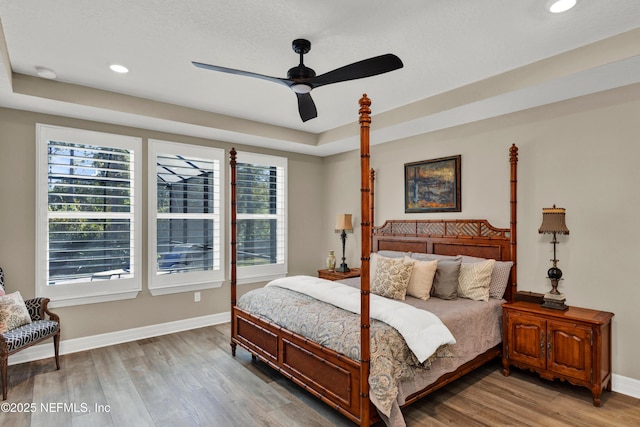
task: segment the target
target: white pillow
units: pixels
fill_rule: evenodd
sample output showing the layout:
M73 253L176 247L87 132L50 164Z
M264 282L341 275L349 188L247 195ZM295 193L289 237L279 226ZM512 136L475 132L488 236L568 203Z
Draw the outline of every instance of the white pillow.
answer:
M462 263L460 269L458 280L458 296L479 301L489 301L489 288L494 267L496 260L490 259L482 262L470 263Z
M437 267L437 260L427 261L421 261L405 256L403 261L406 263L412 263L413 267L406 292L407 294L423 300L428 300L430 297L430 293Z

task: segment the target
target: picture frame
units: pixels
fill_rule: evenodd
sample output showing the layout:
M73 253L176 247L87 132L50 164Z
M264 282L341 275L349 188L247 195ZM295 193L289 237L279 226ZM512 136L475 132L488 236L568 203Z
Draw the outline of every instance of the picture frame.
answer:
M455 212L461 212L461 155L452 156L404 164L405 181L404 185L405 203L405 213Z

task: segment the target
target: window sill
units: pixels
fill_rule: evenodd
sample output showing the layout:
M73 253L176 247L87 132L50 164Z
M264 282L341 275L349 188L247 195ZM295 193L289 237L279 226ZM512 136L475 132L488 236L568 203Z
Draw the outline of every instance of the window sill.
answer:
M172 294L184 292L189 292L209 289L220 288L224 282L221 281L212 282L191 284L180 284L160 286L149 287L149 291L152 296L156 296Z
M136 298L139 292L137 289L136 291L132 291L117 293L112 293L100 295L92 295L76 297L71 297L56 299L52 297L49 306L51 308L55 308L89 304L131 299Z

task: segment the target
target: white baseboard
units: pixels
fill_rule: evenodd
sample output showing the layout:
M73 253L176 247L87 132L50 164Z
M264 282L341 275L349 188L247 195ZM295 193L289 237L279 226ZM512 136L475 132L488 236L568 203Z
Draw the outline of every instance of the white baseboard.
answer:
M615 374L612 374L612 390L635 398L640 398L640 380Z
M132 329L61 341L60 346L60 354L68 354L152 337L213 325L230 322L230 312L216 314ZM54 353L52 342L48 342L31 347L9 357L9 365L16 364L53 357ZM613 374L612 379L612 391L640 399L640 380Z
M60 341L60 355L73 353L152 337L213 325L230 322L230 312L216 314L153 325L114 332ZM54 347L50 340L44 343L28 348L13 355L9 356L9 365L22 363L54 357Z

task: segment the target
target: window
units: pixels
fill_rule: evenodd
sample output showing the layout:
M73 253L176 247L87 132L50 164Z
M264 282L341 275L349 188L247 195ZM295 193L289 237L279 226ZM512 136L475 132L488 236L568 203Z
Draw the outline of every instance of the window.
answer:
M267 280L285 276L287 272L287 263L286 182L287 158L278 157L239 152L237 159L236 189L237 199L237 250L238 282L244 283Z
M221 165L224 160L224 150L213 148L150 140L149 147L149 290L155 295L197 290L221 286L225 278L221 260L223 236L222 227L221 191L223 183Z
M141 147L140 138L37 124L36 129L37 181L36 286L38 295L51 298L54 306L63 306L130 298L134 298L141 287L140 253L141 223L139 200L141 180L139 167Z

